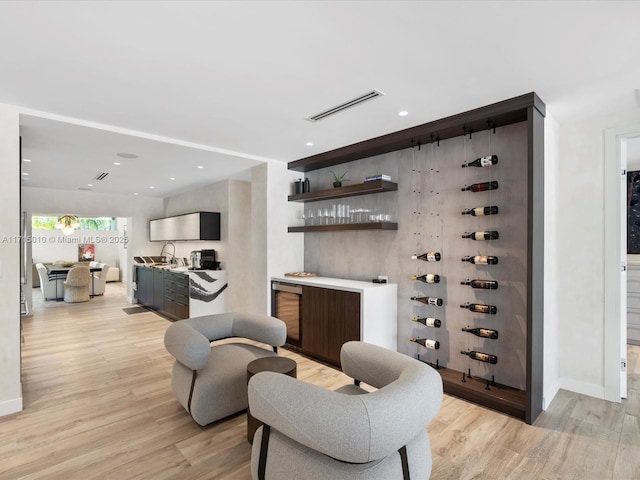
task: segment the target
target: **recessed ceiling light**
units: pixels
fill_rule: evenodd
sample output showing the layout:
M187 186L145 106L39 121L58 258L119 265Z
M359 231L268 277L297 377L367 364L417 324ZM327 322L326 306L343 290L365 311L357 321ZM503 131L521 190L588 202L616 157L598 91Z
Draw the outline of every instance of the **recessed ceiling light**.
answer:
M308 142L307 141L306 146L313 146L313 143L312 142Z
M114 165L121 165L121 163L119 162L113 162Z
M134 195L136 195L136 196L140 194L137 192L135 192Z
M155 186L149 186L150 189L155 189Z
M133 159L138 158L138 155L130 153L122 152L121 153L117 153L116 155L122 158Z
M198 169L202 169L205 168L201 165L198 165L197 167Z
M401 111L397 114L400 116L406 116L408 115L408 111L403 111L405 110Z
M87 184L88 187L93 187L93 184L89 184L91 183Z
M169 177L170 180L175 180L175 177Z
M30 174L26 172L22 172L23 177L24 176L28 176Z
M26 162L31 162L31 159L24 158L23 161Z

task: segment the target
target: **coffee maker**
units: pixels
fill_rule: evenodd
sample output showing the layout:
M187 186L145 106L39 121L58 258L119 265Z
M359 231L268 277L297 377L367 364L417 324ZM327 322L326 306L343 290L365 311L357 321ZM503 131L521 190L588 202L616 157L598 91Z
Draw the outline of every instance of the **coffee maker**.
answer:
M220 264L216 260L216 251L212 249L207 249L205 250L191 251L191 269L196 270L202 269L207 270L218 270Z

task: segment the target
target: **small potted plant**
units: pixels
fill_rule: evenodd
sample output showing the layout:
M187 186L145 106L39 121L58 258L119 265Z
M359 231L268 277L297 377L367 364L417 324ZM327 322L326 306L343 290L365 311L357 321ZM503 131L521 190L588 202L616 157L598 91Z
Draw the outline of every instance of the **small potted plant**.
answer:
M341 174L337 174L333 171L331 171L331 172L333 176L333 187L337 188L342 186L342 182L346 182L350 180L345 178L347 173L348 173L348 170Z

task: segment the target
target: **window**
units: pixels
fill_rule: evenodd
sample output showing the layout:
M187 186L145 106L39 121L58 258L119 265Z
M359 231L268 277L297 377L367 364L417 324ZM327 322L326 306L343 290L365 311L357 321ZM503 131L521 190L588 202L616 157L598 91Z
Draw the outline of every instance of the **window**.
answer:
M117 230L116 221L115 217L99 217L95 218L79 218L80 227L77 230L113 231ZM43 216L33 216L32 218L32 229L38 229L55 230L55 225L59 217Z

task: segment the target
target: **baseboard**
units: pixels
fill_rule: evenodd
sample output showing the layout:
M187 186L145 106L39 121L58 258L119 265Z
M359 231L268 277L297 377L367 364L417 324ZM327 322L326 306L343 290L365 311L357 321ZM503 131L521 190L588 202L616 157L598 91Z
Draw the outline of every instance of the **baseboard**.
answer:
M23 400L20 396L20 398L13 399L0 402L0 417L11 414L19 412L23 410Z
M549 387L544 390L543 397L543 405L541 409L546 410L553 400L557 394L561 387L560 384L560 379L556 379Z
M595 384L578 381L566 378L560 378L558 382L559 388L584 395L600 399L605 399L604 386Z

